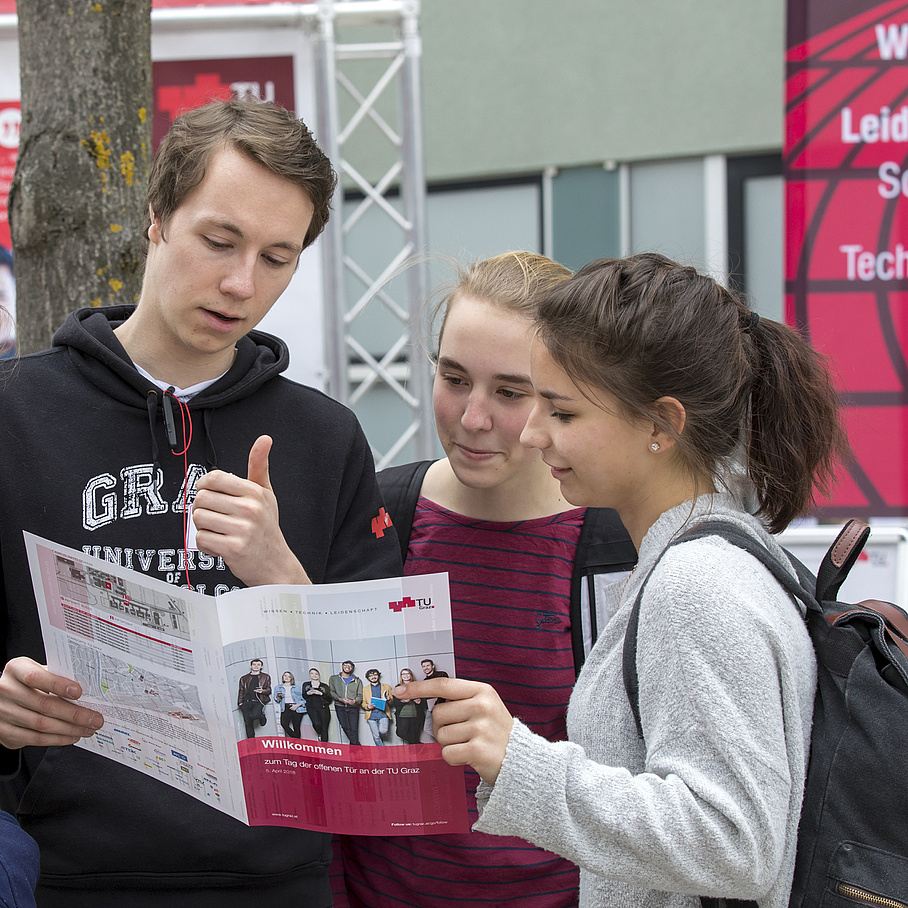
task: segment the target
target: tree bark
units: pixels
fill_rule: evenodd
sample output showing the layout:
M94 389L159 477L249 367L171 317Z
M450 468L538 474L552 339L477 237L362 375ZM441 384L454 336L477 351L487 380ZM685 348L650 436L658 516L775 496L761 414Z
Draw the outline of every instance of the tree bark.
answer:
M23 353L50 347L51 336L71 309L132 302L138 299L144 260L144 201L151 156L152 74L150 44L150 0L17 0L22 116L19 152L9 200L10 221L17 281L17 310L20 348Z

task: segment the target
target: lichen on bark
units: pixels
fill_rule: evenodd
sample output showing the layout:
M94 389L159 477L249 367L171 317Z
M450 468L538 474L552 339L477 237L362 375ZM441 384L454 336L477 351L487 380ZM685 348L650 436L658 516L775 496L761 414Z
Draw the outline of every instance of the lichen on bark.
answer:
M144 254L143 214L151 145L151 105L150 0L18 0L22 121L19 151L9 204L17 279L17 311L22 352L49 347L52 334L72 308L133 301L138 298Z

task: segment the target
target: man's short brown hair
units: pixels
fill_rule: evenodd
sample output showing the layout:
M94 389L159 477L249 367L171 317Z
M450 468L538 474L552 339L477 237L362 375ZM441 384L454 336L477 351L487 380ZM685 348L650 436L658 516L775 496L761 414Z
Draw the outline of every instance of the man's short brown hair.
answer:
M270 102L236 98L226 101L217 101L182 113L173 123L158 149L150 172L145 217L149 220L149 208L161 221L162 231L176 210L204 179L211 156L223 148L231 147L302 189L314 206L314 214L303 242L303 248L309 247L323 230L330 214L330 204L337 182L336 173L327 157L317 144L307 126L292 113Z

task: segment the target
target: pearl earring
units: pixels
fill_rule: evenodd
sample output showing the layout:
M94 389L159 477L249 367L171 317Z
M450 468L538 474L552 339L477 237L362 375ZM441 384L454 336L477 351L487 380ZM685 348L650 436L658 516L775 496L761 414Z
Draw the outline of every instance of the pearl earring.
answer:
M658 452L660 449L660 445L655 442L650 445L651 449L654 452Z

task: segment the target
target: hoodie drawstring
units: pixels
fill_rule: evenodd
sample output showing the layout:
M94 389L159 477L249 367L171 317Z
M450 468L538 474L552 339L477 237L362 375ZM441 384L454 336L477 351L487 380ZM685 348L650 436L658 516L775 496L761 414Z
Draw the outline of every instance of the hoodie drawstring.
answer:
M211 424L214 410L206 409L203 412L204 435L205 445L205 454L207 465L209 469L217 469L217 455L211 434Z
M156 439L156 423L158 400L158 392L155 390L148 390L146 400L152 448L152 462L155 466L159 466L158 453L158 447Z

